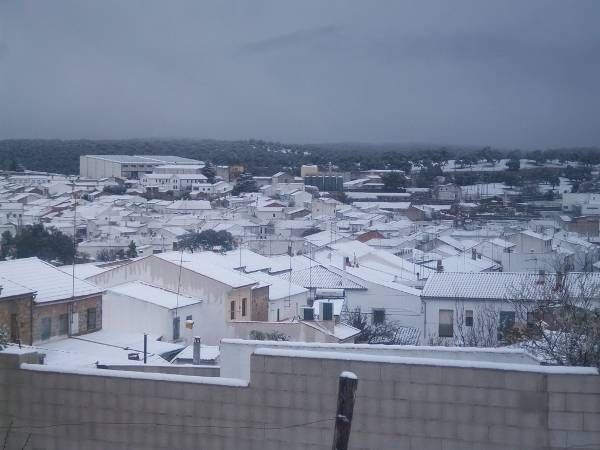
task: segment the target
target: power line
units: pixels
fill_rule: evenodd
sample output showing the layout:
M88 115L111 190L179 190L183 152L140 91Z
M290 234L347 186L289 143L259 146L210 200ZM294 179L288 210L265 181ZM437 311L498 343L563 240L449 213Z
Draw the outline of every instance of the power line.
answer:
M4 426L0 426L0 429L16 430L19 429L45 429L78 426L99 425L116 426L150 426L176 428L199 428L238 429L260 430L269 431L296 428L322 423L330 422L335 420L335 418L328 418L307 422L280 426L266 425L261 426L215 425L193 425L171 424L152 422L102 422L94 421L68 422L40 425L22 425L18 426L12 425Z

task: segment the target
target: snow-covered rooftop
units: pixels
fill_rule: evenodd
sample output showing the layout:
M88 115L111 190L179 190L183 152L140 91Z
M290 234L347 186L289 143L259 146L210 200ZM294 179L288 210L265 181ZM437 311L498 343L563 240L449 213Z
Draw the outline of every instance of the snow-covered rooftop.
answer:
M173 251L154 255L153 256L170 262L179 265L181 261L182 267L235 288L246 286L250 286L256 284L256 280L252 279L238 271L224 267L214 263L210 256L214 254L209 252L195 253L190 253L186 252L182 253Z
M21 285L15 282L0 276L0 300L5 298L30 294L34 293L35 291L27 287Z
M138 281L134 281L112 287L106 291L123 295L169 309L188 306L193 304L202 303L201 299L180 294L179 295L175 292L154 286L144 282Z
M35 303L42 303L55 301L72 298L73 294L76 297L89 296L101 293L101 289L91 283L75 278L74 291L73 290L73 277L36 257L4 261L0 262L0 277L7 279L13 282L37 292Z
M437 272L430 275L422 291L422 296L428 298L465 299L495 299L505 300L519 297L529 299L535 299L547 294L548 289L552 289L557 280L555 274L545 274L541 277L538 273L526 272ZM565 283L573 292L583 286L585 292L590 291L598 292L597 286L600 286L600 273L582 273L572 272L567 274Z

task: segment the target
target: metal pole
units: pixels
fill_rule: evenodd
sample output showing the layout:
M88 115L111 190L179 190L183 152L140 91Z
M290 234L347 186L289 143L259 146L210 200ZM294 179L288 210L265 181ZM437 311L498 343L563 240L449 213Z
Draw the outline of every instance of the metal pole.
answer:
M143 356L144 360L144 364L148 363L147 362L147 335L148 334L144 333L144 354Z
M354 407L358 378L353 372L342 372L339 377L338 399L333 441L332 450L348 450L348 446Z

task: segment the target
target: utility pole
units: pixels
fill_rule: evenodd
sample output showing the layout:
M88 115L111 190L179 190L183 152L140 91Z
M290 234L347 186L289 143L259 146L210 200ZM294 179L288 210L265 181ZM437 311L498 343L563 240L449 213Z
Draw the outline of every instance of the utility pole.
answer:
M348 450L348 446L354 407L358 378L353 372L342 372L339 377L338 397L332 450Z

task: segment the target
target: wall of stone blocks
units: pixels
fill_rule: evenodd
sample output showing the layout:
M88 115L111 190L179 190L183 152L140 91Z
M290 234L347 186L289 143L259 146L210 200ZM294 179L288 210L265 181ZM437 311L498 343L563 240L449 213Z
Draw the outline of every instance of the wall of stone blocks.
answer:
M92 369L71 373L26 365L19 369L20 362L37 362L32 355L0 355L0 427L13 423L7 448L20 449L31 431L29 450L153 449L240 450L265 450L286 449L323 450L331 448L331 442L339 373L344 370L356 372L359 380L350 444L351 450L552 450L574 448L600 449L600 376L547 370L542 367L533 372L464 366L424 365L415 360L404 363L362 360L350 357L334 359L314 353L299 357L263 354L252 355L252 369L249 386L241 381L173 375L146 374Z
M102 296L96 296L85 299L77 300L72 302L73 308L72 313L78 313L78 335L85 334L102 329ZM61 335L59 328L59 319L61 315L69 313L69 302L63 302L64 303L35 304L33 310L33 342L42 342L42 319L45 317L51 317L51 339ZM87 330L87 308L96 308L96 328L93 330Z
M24 297L14 298L10 300L4 300L0 301L0 327L4 327L9 333L9 340L12 334L16 334L23 344L32 344L31 314L32 316L31 309L32 300L31 296L22 296ZM16 313L17 321L17 330L12 330L12 321L11 316Z

